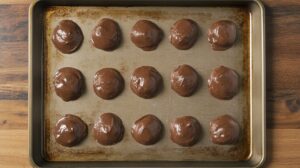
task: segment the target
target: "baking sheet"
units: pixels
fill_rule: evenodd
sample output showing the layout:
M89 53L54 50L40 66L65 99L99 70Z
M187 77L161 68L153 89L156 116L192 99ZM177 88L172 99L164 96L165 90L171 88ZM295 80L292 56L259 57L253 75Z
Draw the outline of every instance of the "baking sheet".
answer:
M44 51L44 71L45 79L44 83L45 143L45 152L47 160L52 161L213 161L246 160L251 153L250 144L250 138L249 73L250 62L249 57L249 12L247 8L237 7L102 7L70 7L61 6L47 8L44 17L45 46ZM242 86L239 94L229 101L219 100L211 96L207 88L207 80L212 70L221 65L235 69L240 74ZM63 102L55 93L52 84L52 78L58 69L66 66L78 68L85 76L86 88L85 92L77 101ZM89 133L87 139L77 146L71 148L63 147L56 143L52 134L52 129L59 118L68 113L81 117L89 126ZM134 69L144 65L149 65L154 67L162 74L164 85L162 92L152 99L143 99L137 96L131 91L129 86L130 76ZM90 133L95 119L103 112L111 112L116 114L122 119L125 129L125 135L121 142L112 146L102 146L95 141ZM84 40L80 49L75 53L66 55L57 51L51 41L51 33L61 19L70 19L76 22L82 29L84 36ZM242 140L236 145L214 145L209 140L209 120L224 114L229 114L235 117L242 127L243 133ZM169 122L178 116L191 115L198 119L202 127L203 135L198 143L192 147L181 147L171 141L169 137ZM105 17L112 18L119 24L123 34L123 41L120 47L112 52L107 52L94 48L90 42L91 33L98 20ZM95 72L104 67L111 67L119 70L125 80L125 88L121 95L112 100L104 100L96 96L92 88L92 80ZM150 146L144 146L135 142L130 133L131 127L135 120L147 114L154 114L161 120L165 128L164 136L157 144ZM135 22L141 19L148 19L157 24L164 32L164 37L157 49L150 52L143 51L135 46L130 40L130 31ZM225 51L213 51L207 41L207 30L212 23L224 19L228 19L238 24L239 30L238 39L233 47ZM185 98L178 95L170 88L170 74L180 64L188 64L195 68L202 80L202 84L193 96ZM169 29L173 23L182 18L188 18L197 22L201 32L197 41L191 49L183 51L177 49L170 44L168 38Z

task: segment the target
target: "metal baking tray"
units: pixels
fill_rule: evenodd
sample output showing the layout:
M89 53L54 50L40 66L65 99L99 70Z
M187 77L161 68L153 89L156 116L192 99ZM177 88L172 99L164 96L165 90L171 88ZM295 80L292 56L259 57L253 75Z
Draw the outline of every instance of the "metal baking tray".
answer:
M265 81L264 20L264 9L261 3L255 0L236 1L232 0L203 1L195 0L118 0L100 1L88 0L84 1L76 0L69 1L47 0L35 1L31 6L29 18L30 22L29 71L30 75L29 102L30 157L33 165L43 167L225 167L259 167L265 159ZM237 96L229 101L221 101L210 96L206 85L206 81L212 69L220 65L224 65L234 69L242 76L242 88ZM84 75L87 88L84 95L74 102L63 102L54 94L52 86L52 77L57 69L66 66L71 66L80 69ZM89 126L89 134L87 139L77 147L66 148L55 143L51 131L57 119L68 112L81 117ZM157 97L148 100L142 99L133 94L128 86L130 75L135 68L144 65L152 65L163 75L164 89ZM94 119L103 112L114 112L122 119L125 127L125 135L121 142L115 145L107 147L97 144L93 139L90 133ZM50 39L54 27L61 19L73 19L81 28L84 35L84 43L78 51L70 55L65 55L56 51ZM123 37L122 45L116 50L112 52L106 52L93 48L89 41L92 29L101 17L110 17L117 21L122 29ZM197 118L202 126L203 135L200 141L194 147L185 148L172 143L168 133L170 120L183 115L191 115ZM209 121L215 117L223 114L230 114L236 118L241 125L243 132L242 139L238 144L221 146L210 143L208 133ZM98 98L92 91L92 78L95 72L104 67L112 67L118 69L124 77L126 85L122 94L115 99L109 101ZM165 33L164 39L156 50L149 52L145 52L135 47L129 39L129 33L132 26L138 19L149 19L156 23ZM235 45L229 50L218 52L212 51L207 41L206 32L210 24L220 19L229 19L237 23L239 30L239 37ZM144 146L137 143L132 139L129 131L133 122L142 116L149 113L154 114L162 120L165 130L162 140L151 146ZM193 66L198 72L202 79L202 84L194 96L187 98L182 98L170 89L169 75L174 68L183 63ZM190 18L197 22L201 31L198 41L190 50L182 51L175 49L169 42L167 38L170 26L177 20L182 18Z

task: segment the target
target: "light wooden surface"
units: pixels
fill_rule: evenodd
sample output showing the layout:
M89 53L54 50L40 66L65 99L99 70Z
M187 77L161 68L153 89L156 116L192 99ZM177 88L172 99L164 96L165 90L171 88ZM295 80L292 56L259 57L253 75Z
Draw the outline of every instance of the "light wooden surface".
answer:
M279 168L296 168L300 167L300 74L298 71L300 64L300 0L264 0L266 6L267 62L267 122L268 128L267 135L267 160L264 167ZM0 0L0 167L6 168L19 167L30 167L28 156L28 150L27 119L28 115L27 108L27 91L28 83L27 76L28 56L27 52L28 26L27 14L30 0Z

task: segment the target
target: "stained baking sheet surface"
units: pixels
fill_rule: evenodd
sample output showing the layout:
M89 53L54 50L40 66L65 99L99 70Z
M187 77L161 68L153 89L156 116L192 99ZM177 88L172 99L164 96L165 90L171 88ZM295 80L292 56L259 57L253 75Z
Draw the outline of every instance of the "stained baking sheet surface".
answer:
M44 83L45 143L45 153L49 161L215 161L242 160L246 159L250 153L250 137L249 76L249 12L247 8L237 7L68 7L61 6L47 8L44 15L45 46L44 51L44 71L45 79ZM221 65L235 69L240 74L242 86L237 96L228 101L218 100L210 95L207 88L207 80L212 70ZM87 139L77 146L70 148L63 147L55 142L52 131L56 121L65 114L73 114L82 118L89 126L89 133ZM61 67L74 67L80 70L85 77L86 89L84 93L78 100L70 102L63 102L55 93L51 82L55 73ZM161 74L163 78L164 88L157 96L151 99L143 99L137 96L129 88L130 76L134 69L144 65L154 66ZM122 120L125 127L125 135L121 142L112 146L102 146L93 139L91 131L95 119L103 112L111 112L117 114ZM80 49L72 54L63 54L56 50L51 41L51 35L55 26L63 19L70 19L76 22L82 29L84 36L84 40ZM242 138L237 145L226 145L222 146L212 144L209 139L209 121L222 114L231 114L242 126L243 133ZM202 127L202 136L199 142L192 147L181 147L171 141L169 137L169 122L177 117L191 115L198 119ZM111 53L94 48L90 41L92 29L101 18L112 18L119 24L123 35L122 45ZM96 71L106 67L111 67L119 70L125 80L125 88L121 95L112 100L103 100L95 95L92 86L93 77ZM148 146L139 145L131 136L130 131L134 121L146 114L155 114L165 126L163 139L154 145ZM135 46L130 40L130 31L135 22L141 19L148 19L157 24L164 31L164 37L157 49L149 52L143 51ZM238 39L233 47L225 51L213 51L207 41L207 30L212 23L226 18L238 24ZM201 77L201 85L194 95L187 98L181 97L171 90L170 83L170 74L180 64L188 64L195 68ZM188 18L197 22L201 32L197 41L193 48L184 51L174 48L169 42L168 37L169 29L174 22L182 18Z

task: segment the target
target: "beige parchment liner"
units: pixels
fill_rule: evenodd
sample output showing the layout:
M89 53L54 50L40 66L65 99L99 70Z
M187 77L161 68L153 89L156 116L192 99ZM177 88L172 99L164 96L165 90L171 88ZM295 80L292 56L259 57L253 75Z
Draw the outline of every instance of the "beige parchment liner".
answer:
M249 69L250 65L249 58L249 12L246 8L236 7L113 7L61 7L49 7L45 12L45 29L44 73L46 77L44 82L45 94L44 100L45 104L45 154L48 160L55 161L174 161L203 161L246 160L250 153L250 130L249 125L250 121L249 92ZM227 66L236 70L241 77L242 86L240 92L231 100L223 101L212 97L207 88L207 80L212 70L221 65ZM70 148L61 146L55 142L52 132L53 127L58 119L68 113L80 116L89 126L89 135L80 145ZM52 80L55 73L60 67L74 67L80 70L85 77L86 89L84 93L77 101L65 102L55 95ZM129 86L130 76L134 69L145 64L155 67L163 77L164 87L161 93L152 99L143 99L137 96L131 91ZM125 127L125 135L121 142L112 146L102 146L93 139L91 131L95 120L102 112L111 112L117 114L122 120ZM80 49L72 54L63 54L56 50L51 41L52 31L59 21L65 19L70 19L76 22L82 29L84 36L84 40ZM242 125L243 135L238 145L226 145L222 146L212 144L209 139L209 121L222 114L230 114ZM190 115L196 117L202 125L202 131L203 135L198 143L191 147L181 147L171 141L169 137L169 122L175 117ZM121 95L112 100L103 100L95 95L92 88L92 82L95 72L104 67L113 67L120 71L125 80L125 88ZM123 34L123 40L121 46L112 52L107 52L93 47L90 40L92 30L98 21L106 17L111 18L118 22ZM146 114L154 114L163 122L165 129L163 139L156 144L151 146L144 146L135 142L130 133L131 127L134 121ZM149 52L143 51L135 46L130 40L130 31L135 22L141 19L147 19L156 23L164 32L164 38L156 50ZM236 23L240 29L238 39L233 47L225 51L213 51L207 40L207 30L212 23L222 19L228 19ZM178 95L170 88L170 74L179 64L188 64L195 68L201 77L202 84L193 96L185 98ZM176 49L169 42L168 36L171 25L177 20L182 18L189 18L197 22L201 32L197 41L193 48L184 51Z

